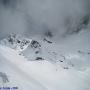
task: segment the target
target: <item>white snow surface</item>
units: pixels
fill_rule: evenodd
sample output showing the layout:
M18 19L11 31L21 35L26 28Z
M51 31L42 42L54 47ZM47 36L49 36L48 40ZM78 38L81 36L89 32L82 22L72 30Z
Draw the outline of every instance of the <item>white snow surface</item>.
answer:
M88 67L87 69L83 71L79 71L75 69L66 70L61 68L56 65L51 63L46 60L42 61L34 61L28 62L24 56L17 55L19 54L14 50L10 48L0 45L0 65L2 65L1 69L0 70L5 71L9 77L10 81L9 83L4 85L9 86L15 86L15 85L19 87L19 90L90 90L89 84L90 86L90 80L89 80L90 78L89 73L90 75L90 70Z
M40 49L36 48L36 49L29 46L19 53L17 50L11 48L6 45L4 45L0 44L0 72L4 72L8 76L9 82L7 83L3 83L1 77L0 78L0 86L8 86L12 87L17 86L19 90L90 90L90 51L90 47L89 49L90 44L88 36L90 35L90 31L84 31L74 36L70 36L60 42L56 42L52 40L53 43L51 44L48 43L39 38L39 40L37 37L36 41L38 41L41 46L41 48ZM35 60L36 57L41 57L45 59L43 60ZM39 50L39 53L37 54L34 53L38 50Z

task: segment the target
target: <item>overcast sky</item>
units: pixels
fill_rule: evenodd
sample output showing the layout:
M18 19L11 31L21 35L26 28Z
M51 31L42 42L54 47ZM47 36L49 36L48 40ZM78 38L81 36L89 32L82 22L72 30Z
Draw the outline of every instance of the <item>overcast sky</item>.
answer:
M67 32L69 26L70 27L74 27L80 20L80 19L86 15L89 15L89 10L90 0L0 0L0 39L4 37L10 33L15 32L13 33L17 33L29 35L40 35L44 32L48 30L52 31L56 36L60 36Z

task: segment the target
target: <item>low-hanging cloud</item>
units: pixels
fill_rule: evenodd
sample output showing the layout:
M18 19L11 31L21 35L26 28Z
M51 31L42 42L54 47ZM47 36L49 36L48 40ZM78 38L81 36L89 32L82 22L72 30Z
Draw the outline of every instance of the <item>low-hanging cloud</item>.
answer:
M18 33L30 35L35 35L39 34L40 36L44 32L48 30L52 31L56 36L59 36L65 33L66 33L68 26L73 27L80 19L86 15L89 15L89 0L0 0L0 37L3 37L8 34L14 32L14 33Z

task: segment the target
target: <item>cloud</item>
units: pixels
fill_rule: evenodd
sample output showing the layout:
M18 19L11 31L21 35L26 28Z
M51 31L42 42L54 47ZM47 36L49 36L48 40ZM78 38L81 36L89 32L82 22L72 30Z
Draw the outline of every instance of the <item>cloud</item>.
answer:
M0 13L0 30L1 36L5 35L11 32L29 34L31 35L44 34L42 33L48 30L52 31L56 36L60 36L65 33L67 32L68 24L68 23L70 24L69 26L73 27L82 17L88 14L89 14L89 9L88 11L89 5L89 0L20 0L14 0L14 2L11 1L13 0L0 0L1 4ZM2 3L2 1L6 1L6 5L5 3ZM8 7L7 8L4 6L8 5Z

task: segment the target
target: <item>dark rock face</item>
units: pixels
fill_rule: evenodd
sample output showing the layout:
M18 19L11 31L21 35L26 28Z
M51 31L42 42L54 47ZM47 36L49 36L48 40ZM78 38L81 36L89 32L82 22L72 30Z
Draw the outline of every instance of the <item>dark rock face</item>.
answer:
M26 44L30 43L30 41L25 39L21 40L19 38L18 39L16 34L12 34L8 36L8 42L12 44L16 43L17 44L21 44L21 46L28 45Z
M34 54L39 54L41 50L41 44L36 40L29 39L24 36L20 35L18 35L13 33L11 34L6 38L1 41L1 44L7 46L20 52L21 52L25 50L26 50L26 52L28 47L36 53Z
M42 40L44 41L51 44L52 42L48 40L45 38Z
M36 51L35 54L38 54L39 52L40 51Z
M19 50L22 51L24 50L30 45L31 41L31 40L24 37L20 35L14 34L10 34L7 38L2 40L1 42L2 44L7 46L11 48L19 51Z
M17 42L21 44L20 47L22 50L24 46L30 43L30 42L24 39L25 40L20 41L22 42L19 41Z
M8 38L7 38L9 43L14 44L16 36L16 34L11 34L13 35L9 35Z
M38 57L34 60L45 60L41 57Z
M40 48L41 47L40 43L34 40L32 40L31 43L31 47L34 48Z

